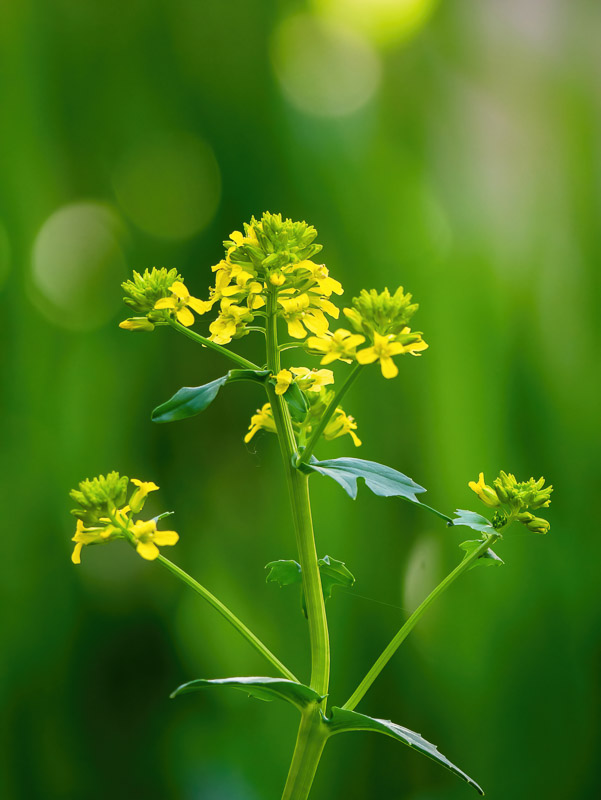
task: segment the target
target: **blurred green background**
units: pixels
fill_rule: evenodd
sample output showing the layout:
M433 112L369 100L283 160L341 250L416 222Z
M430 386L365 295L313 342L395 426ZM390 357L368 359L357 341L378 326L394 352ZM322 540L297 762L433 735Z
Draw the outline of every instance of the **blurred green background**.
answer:
M307 636L296 593L265 584L265 562L294 556L294 543L275 439L265 434L242 444L250 415L263 400L251 384L228 388L202 417L168 426L152 426L149 411L182 385L197 385L224 373L225 364L169 330L130 335L116 326L126 313L119 284L135 269L176 265L195 295L204 297L225 236L265 208L316 225L327 264L350 298L362 288L404 285L421 305L417 318L431 349L420 359L399 359L400 378L385 382L373 368L344 405L358 420L362 456L400 468L429 489L430 503L445 510L479 505L466 482L505 468L524 478L542 474L555 485L548 537L510 535L499 548L505 568L470 572L423 621L358 709L417 729L481 783L490 798L588 799L597 795L601 691L600 541L594 503L599 496L600 102L599 65L600 5L590 0L508 0L503 3L420 0L254 0L9 0L0 6L0 255L3 539L0 794L6 798L262 800L279 797L296 735L295 711L223 691L168 700L172 688L195 677L263 674L266 665L221 620L168 574L119 545L87 550L78 569L70 561L73 525L67 493L80 479L113 469L161 484L152 509L176 509L180 544L169 554L230 604L302 678L308 675ZM333 654L332 702L343 701L409 612L460 557L461 534L395 500L382 500L362 491L354 503L335 485L316 478L312 484L319 552L345 561L357 578L355 592L338 592L329 605ZM472 797L472 790L431 762L383 737L362 734L337 738L327 747L312 798L450 800ZM355 455L349 438L320 447L322 455ZM260 359L259 342L248 337L241 351Z

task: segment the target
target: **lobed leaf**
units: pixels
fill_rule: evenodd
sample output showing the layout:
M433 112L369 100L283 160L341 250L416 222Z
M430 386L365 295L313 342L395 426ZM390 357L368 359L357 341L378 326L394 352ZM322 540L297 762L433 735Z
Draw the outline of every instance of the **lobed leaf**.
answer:
M484 795L482 788L471 778L439 752L437 747L427 741L419 734L390 721L370 717L350 710L334 707L331 711L330 719L324 719L332 735L339 733L357 731L371 731L381 733L407 745L437 762L475 788L480 794Z
M314 703L320 703L324 698L308 686L282 678L260 677L238 677L234 678L216 679L211 680L197 679L179 686L169 697L173 698L180 695L194 692L213 687L231 687L242 691L251 696L264 701L272 701L276 699L281 699L293 705L301 711L307 706Z
M468 571L480 565L485 566L499 566L504 565L504 561L491 549L489 548L469 567ZM466 540L458 546L466 552L466 559L472 552L483 544L485 540L481 539L479 540Z
M271 373L267 370L233 369L223 376L207 384L197 387L184 387L180 389L168 400L154 409L151 416L152 422L163 423L180 420L194 416L206 409L213 401L224 384L240 381L247 381L263 383Z
M355 581L354 577L343 562L326 555L323 559L317 559L321 578L324 600L330 599L334 586L344 586L348 588L352 587ZM278 583L280 587L302 583L302 569L300 564L293 560L270 561L265 568L270 570L265 581ZM303 599L303 610L304 608L304 597Z
M479 514L468 510L458 509L455 512L457 516L452 519L452 526L465 526L480 532L493 533L495 532L491 522L487 519Z

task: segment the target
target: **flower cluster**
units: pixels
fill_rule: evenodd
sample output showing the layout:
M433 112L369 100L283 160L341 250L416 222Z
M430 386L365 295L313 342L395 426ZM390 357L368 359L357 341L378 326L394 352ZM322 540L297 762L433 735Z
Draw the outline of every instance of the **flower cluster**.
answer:
M122 286L126 294L123 301L138 314L121 322L119 327L129 330L139 330L152 331L157 324L166 324L169 316L163 311L155 309L156 303L163 298L169 297L174 283L183 280L176 269L154 268L150 270L145 270L143 274L134 271L132 280L125 281Z
M79 565L83 546L106 543L115 539L125 539L133 545L141 556L147 560L154 560L159 554L158 546L173 545L178 541L178 534L174 531L158 531L157 524L158 518L134 521L133 517L142 511L148 494L159 489L156 483L127 478L115 472L79 482L79 488L71 491L70 496L79 504L71 513L77 517L76 531L72 539L75 543L72 558L72 562ZM127 503L128 486L131 482L133 490Z
M550 525L547 520L535 516L528 509L535 510L548 507L551 501L552 486L544 487L545 480L541 477L538 481L532 478L524 482L518 482L513 474L501 471L498 478L493 481L493 486L487 485L484 479L484 474L480 472L478 482L470 481L469 486L487 506L497 509L493 518L493 524L494 528L500 528L515 520L525 525L527 529L533 532L543 534L548 532Z
M392 296L387 288L382 292L362 290L359 296L353 299L351 308L344 308L343 312L356 332L341 328L334 332L319 332L316 336L310 337L307 343L309 349L322 355L321 364L327 364L339 359L350 363L354 360L363 365L378 361L384 378L392 378L398 375L398 368L393 360L393 356L409 353L413 355L418 355L429 346L422 338L421 332L412 332L408 323L419 306L411 302L412 294L406 294L400 286ZM368 346L358 350L366 342Z
M331 370L309 370L305 368L292 368L288 370L281 370L276 377L275 392L280 395L284 395L294 383L303 394L307 405L306 412L302 418L293 418L292 423L300 446L305 446L312 432L318 425L334 397L334 391L325 388L335 382ZM361 446L361 441L356 434L357 425L353 417L346 414L341 407L337 407L322 433L325 440L332 440L349 433L356 447ZM244 441L248 443L260 429L276 433L276 427L270 403L266 403L253 415Z

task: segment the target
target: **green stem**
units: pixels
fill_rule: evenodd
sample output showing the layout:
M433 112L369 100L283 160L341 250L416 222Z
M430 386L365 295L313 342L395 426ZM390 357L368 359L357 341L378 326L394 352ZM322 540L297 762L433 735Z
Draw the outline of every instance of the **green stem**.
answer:
M247 626L228 608L209 591L178 566L160 554L156 560L188 586L194 590L228 621L237 631L287 679L295 682L299 682L293 673L284 665L279 660Z
M259 366L241 356L206 338L196 333L173 319L170 318L169 325L192 340L204 346L217 352L233 361L244 368L255 370L260 370Z
M347 392L355 381L363 367L360 363L355 365L340 388L331 401L323 415L318 426L313 432L305 448L298 458L298 464L307 463L311 456L323 432L343 397Z
M304 800L308 798L327 737L324 724L319 713L312 709L304 712L298 732L294 753L283 794L281 800Z
M351 696L342 708L349 710L353 710L364 696L401 644L406 638L431 604L462 574L480 557L484 554L495 541L500 538L500 534L495 533L487 536L484 542L458 565L427 597L417 608L401 628L385 649Z
M330 657L328 626L315 544L308 485L308 476L296 469L292 462L297 453L296 443L288 408L282 397L276 394L273 386L268 381L265 385L274 416L292 509L296 540L302 572L303 588L305 594L311 651L311 687L321 695L327 695L329 683ZM275 290L268 299L267 340L267 367L276 375L281 366L277 338L277 295Z

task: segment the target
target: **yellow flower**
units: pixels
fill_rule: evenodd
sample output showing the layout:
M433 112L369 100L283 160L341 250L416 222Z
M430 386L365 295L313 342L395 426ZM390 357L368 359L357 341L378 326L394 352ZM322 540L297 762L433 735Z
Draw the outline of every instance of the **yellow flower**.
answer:
M382 374L385 378L392 378L398 376L398 369L391 356L407 353L416 354L416 351L425 349L428 345L422 340L404 345L395 340L395 334L389 334L384 336L374 331L374 342L373 346L359 351L356 357L359 364L368 364L379 360L381 368Z
M94 527L85 527L81 519L77 519L76 530L75 534L71 539L76 543L72 555L71 559L74 564L81 564L81 552L84 545L103 542L110 536L113 531L112 526Z
M155 327L154 323L146 317L133 317L122 321L119 325L120 328L135 331L152 331Z
M173 296L159 299L155 304L154 309L166 309L175 311L178 321L184 326L189 327L194 324L194 316L190 310L192 309L201 315L209 311L212 306L211 301L202 301L190 295L185 285L180 281L175 281L170 287Z
M478 496L480 500L490 507L495 507L501 504L496 492L491 486L485 484L483 472L479 473L479 478L478 482L470 481L468 484L469 488L473 490Z
M275 388L276 394L281 395L285 393L293 381L293 377L292 372L286 369L282 369L276 376L276 384Z
M179 538L178 534L174 531L158 531L155 519L148 521L139 520L132 526L131 531L136 543L136 550L141 557L147 560L153 560L157 558L159 554L158 546L166 546L175 545Z
M351 437L356 447L361 446L362 442L354 432L357 428L357 424L352 416L347 416L343 409L338 407L333 416L324 429L324 438L327 440L335 439L348 433Z
M153 482L144 482L140 480L131 478L131 482L137 487L130 499L129 504L131 511L135 514L139 513L142 509L145 503L147 495L151 492L159 489L160 487Z
M317 393L319 393L322 387L334 383L333 371L327 369L315 370L310 370L304 366L297 368L291 368L291 371L296 377L297 382L302 390Z
M355 355L356 347L365 341L365 337L357 334L351 334L347 329L338 329L334 333L328 332L324 335L320 337L314 336L309 338L307 342L310 349L323 354L320 364L325 365L339 359L344 361L350 364Z
M253 279L253 275L245 270L239 269L235 277L236 283L225 286L220 290L223 297L231 297L239 294L247 296L247 304L250 309L254 309L259 308L265 305L265 301L261 295L264 291L264 287L262 283Z
M244 323L252 318L248 309L238 306L230 298L224 297L221 302L220 313L217 319L210 324L209 329L211 333L211 340L221 345L228 344Z
M270 403L265 403L251 418L251 420L248 433L244 436L244 442L248 443L260 429L264 429L270 432L276 433L276 428Z
M300 339L304 338L307 334L305 327L311 332L322 336L328 330L328 322L320 309L310 309L311 300L308 294L302 293L296 297L290 298L280 297L278 301L282 308L281 314L287 323L289 335L295 338Z

